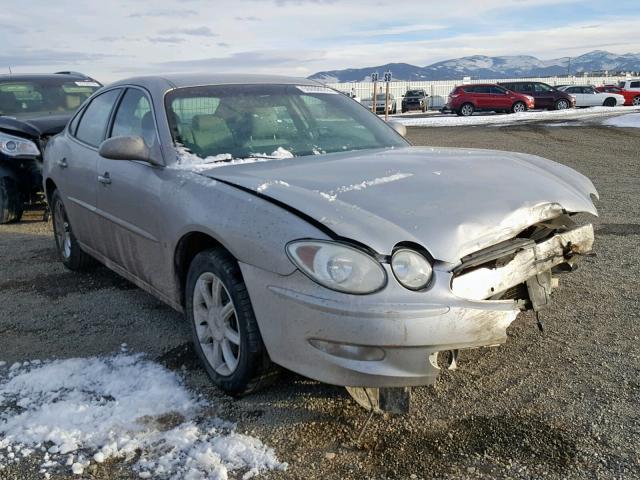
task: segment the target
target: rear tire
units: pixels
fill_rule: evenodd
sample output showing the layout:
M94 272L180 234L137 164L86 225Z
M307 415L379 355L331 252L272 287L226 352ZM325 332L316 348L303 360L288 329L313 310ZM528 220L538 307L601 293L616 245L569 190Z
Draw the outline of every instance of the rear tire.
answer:
M615 98L610 97L604 100L606 101L603 102L603 106L610 107L615 107L617 102L616 102Z
M185 296L187 318L191 326L194 346L208 375L217 386L229 394L236 396L246 395L263 387L272 381L276 376L277 372L268 355L261 336L246 286L237 263L230 254L221 249L210 249L201 252L192 260L187 277Z
M570 105L568 101L564 99L559 99L561 100L557 100L555 104L555 110L562 110L567 109L571 106Z
M511 109L512 114L513 113L520 113L525 112L527 109L525 102L519 101L514 103Z
M77 242L70 223L68 219L61 195L56 189L51 196L51 212L54 234L57 250L63 264L69 269L73 271L86 271L91 269L96 266L98 262L92 257L83 251Z
M460 107L459 111L459 115L464 116L471 116L474 112L475 108L474 107L471 103L465 103Z
M21 195L16 182L13 178L6 176L0 178L0 224L4 224L18 222L22 216L24 207Z

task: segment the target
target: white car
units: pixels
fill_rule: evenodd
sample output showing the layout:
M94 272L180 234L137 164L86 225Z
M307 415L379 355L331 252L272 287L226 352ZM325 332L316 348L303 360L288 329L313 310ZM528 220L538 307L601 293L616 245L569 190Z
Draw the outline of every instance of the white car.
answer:
M386 102L384 93L378 93L376 96L376 113L381 114L385 114L385 102ZM395 114L397 110L396 100L393 94L389 94L387 109L389 114ZM365 106L370 109L372 108L372 98L364 99L361 103Z
M609 106L611 107L624 105L625 101L624 96L617 94L597 91L593 86L587 85L568 85L557 88L558 89L574 96L576 100L576 107L605 106Z

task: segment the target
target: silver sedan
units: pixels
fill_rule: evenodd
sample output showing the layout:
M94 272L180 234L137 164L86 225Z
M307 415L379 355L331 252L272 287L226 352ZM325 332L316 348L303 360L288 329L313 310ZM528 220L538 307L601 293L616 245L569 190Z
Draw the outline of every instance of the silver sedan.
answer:
M591 197L598 194L590 181L574 170L537 156L496 151L412 147L403 137L404 127L383 122L364 107L319 84L305 79L248 76L170 75L125 79L99 91L82 106L63 132L48 143L44 163L44 184L51 208L57 248L64 265L73 270L89 269L97 260L183 313L193 330L194 345L210 377L221 388L235 395L249 393L272 378L277 365L327 383L346 386L366 407L392 410L406 404L408 387L434 383L442 364L437 354L447 352L447 366L454 366L457 349L503 344L508 326L522 310L546 308L557 281L554 272L570 271L579 258L591 250L594 237L591 225L577 225L572 218L577 213L597 214Z

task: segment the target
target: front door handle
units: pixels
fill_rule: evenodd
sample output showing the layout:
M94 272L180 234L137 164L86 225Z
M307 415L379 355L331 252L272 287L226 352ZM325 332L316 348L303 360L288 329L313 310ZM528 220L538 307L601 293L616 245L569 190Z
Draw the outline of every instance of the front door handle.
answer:
M111 180L109 172L105 172L103 175L99 175L98 177L98 181L106 185L107 184L111 184Z
M57 164L58 166L63 169L68 167L67 159L65 158L63 158L59 160L58 159Z

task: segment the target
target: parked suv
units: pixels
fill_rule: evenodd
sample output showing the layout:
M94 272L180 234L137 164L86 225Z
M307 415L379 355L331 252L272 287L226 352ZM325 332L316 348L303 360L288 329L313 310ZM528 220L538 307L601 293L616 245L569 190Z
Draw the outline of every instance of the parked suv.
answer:
M428 94L422 89L415 89L413 90L408 90L405 94L402 100L401 107L402 113L412 110L421 110L422 112L426 112L428 105Z
M37 200L42 191L42 158L41 153L50 137L62 131L71 116L83 102L87 98L101 87L100 83L83 74L71 72L61 72L54 74L26 75L0 75L0 224L20 220L25 203Z
M534 108L534 98L527 95L516 93L500 86L493 84L473 84L471 85L463 85L455 88L449 96L443 111L451 111L463 116L467 116L471 115L476 111L516 112L523 112L530 108Z
M561 110L575 107L575 98L569 94L561 91L543 82L525 81L518 81L514 82L499 82L500 85L512 91L525 94L534 97L536 108Z
M619 82L619 87L628 92L633 92L637 94L632 101L632 105L636 106L640 106L640 82L639 78L634 80L630 80L624 81Z

